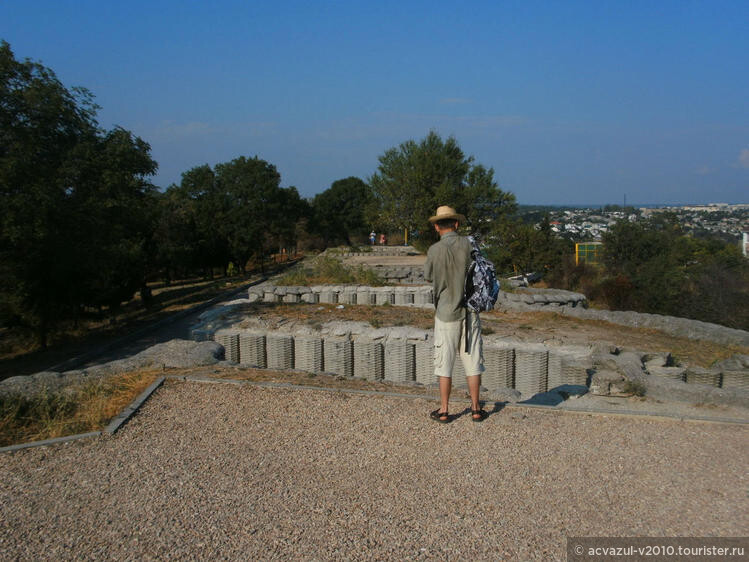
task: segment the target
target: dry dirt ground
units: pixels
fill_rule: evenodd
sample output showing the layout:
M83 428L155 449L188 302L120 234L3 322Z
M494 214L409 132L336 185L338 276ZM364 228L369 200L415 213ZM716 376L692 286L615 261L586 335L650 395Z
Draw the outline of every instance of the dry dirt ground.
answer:
M35 560L42 559L187 559L380 560L385 559L564 560L566 536L745 536L749 526L748 429L744 426L644 419L585 416L508 407L493 413L483 424L472 423L466 414L447 426L434 423L426 415L432 404L418 399L226 385L168 382L116 436L0 455L0 551L5 559Z

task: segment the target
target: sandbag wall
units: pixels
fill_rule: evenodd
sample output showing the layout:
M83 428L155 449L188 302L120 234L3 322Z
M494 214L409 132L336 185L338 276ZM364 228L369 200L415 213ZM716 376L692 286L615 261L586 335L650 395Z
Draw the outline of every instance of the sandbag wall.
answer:
M251 287L248 292L249 302L284 303L313 303L375 305L389 304L403 306L427 307L434 302L431 285L384 286L378 287L346 285L298 286L277 286L265 283ZM533 308L538 306L559 307L582 307L587 305L584 295L568 291L554 290L537 290L525 289L534 292L512 293L501 292L496 308L520 306Z
M225 347L227 360L249 367L281 369L294 369L315 373L326 373L374 381L383 380L399 383L413 382L428 385L438 382L434 372L434 350L431 332L415 329L403 329L392 332L377 330L355 334L345 333L264 333L228 328L215 332L213 339ZM482 385L491 391L509 388L516 388L525 398L565 384L586 385L592 364L589 357L551 350L541 345L500 345L484 344L485 370L482 376ZM459 358L455 365L453 381L456 386L466 385L466 374Z
M282 303L306 303L310 304L319 303L353 305L389 305L426 307L433 303L433 295L431 286L389 286L381 287L330 285L316 286L277 286L264 284L255 286L249 289L248 296L249 302Z

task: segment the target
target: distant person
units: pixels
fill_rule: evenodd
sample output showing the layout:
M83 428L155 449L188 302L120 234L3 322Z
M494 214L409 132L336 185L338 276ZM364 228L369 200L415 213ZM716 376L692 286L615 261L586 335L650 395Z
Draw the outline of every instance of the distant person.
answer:
M369 235L369 239L370 245L374 245L376 240L376 234L373 230Z
M383 232L380 236L379 243L384 246L386 243L386 237L384 233Z
M465 308L464 297L465 280L471 261L471 245L467 238L457 234L458 226L466 218L448 206L440 206L430 220L441 239L429 248L424 269L425 279L433 284L435 308L434 331L434 369L439 381L441 407L431 412L430 417L439 423L450 423L453 418L449 413L449 399L452 385L451 380L454 363L458 358L463 362L471 399L472 421L482 422L488 415L481 407L479 401L481 374L484 370L481 330L479 314Z

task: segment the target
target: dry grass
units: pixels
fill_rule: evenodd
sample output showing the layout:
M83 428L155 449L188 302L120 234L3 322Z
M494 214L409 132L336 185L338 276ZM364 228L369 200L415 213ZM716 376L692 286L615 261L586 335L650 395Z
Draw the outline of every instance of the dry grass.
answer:
M92 382L58 391L45 393L29 398L18 395L8 395L0 398L0 446L47 439L100 430L114 417L118 414L152 383L160 373L155 371L138 371L109 378L102 381Z

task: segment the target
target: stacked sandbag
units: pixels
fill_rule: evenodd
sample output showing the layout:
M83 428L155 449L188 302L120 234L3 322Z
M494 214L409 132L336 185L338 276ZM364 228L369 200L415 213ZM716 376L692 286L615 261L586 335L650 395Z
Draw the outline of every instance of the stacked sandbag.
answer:
M301 370L312 373L321 373L324 369L323 341L318 335L296 334L294 337L294 360L295 368Z
M358 337L353 341L354 357L354 376L370 380L380 380L384 378L385 361L383 339L381 335L375 334L375 337Z
M294 339L291 335L285 334L269 334L266 339L266 347L267 367L273 369L286 370L294 368Z
M548 350L542 346L524 345L515 347L515 388L522 393L524 398L528 398L536 394L546 392L547 388L548 358Z
M353 345L351 339L345 336L326 336L324 340L323 351L325 371L334 374L346 376L353 376Z
M251 332L241 332L239 335L239 350L240 362L244 365L248 365L263 368L267 368L266 349L266 340L265 335Z
M214 337L214 341L215 341L223 346L225 350L225 360L235 363L239 363L240 354L239 345L239 334L235 332L229 332L217 331Z
M482 376L482 385L491 390L501 388L514 388L514 376L515 364L514 349L508 346L487 346L483 348L484 355L485 371Z

